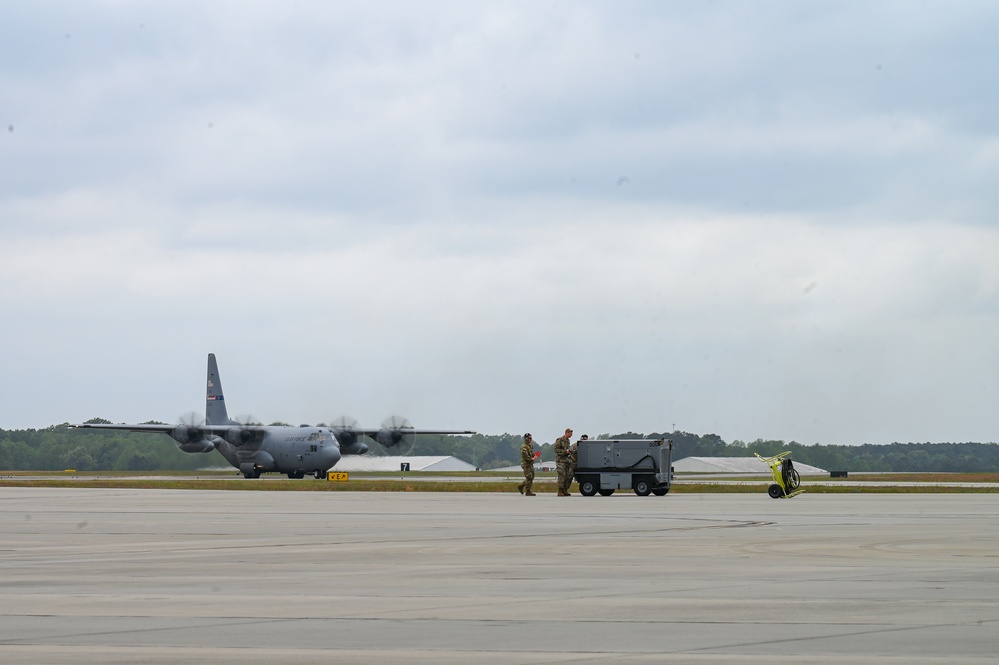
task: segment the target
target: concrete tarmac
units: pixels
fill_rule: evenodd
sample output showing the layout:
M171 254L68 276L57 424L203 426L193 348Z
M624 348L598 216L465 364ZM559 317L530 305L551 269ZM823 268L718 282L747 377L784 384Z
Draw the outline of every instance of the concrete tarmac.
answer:
M5 663L409 663L473 664L582 663L853 663L857 664L994 663L999 649L999 523L995 494L808 495L774 501L765 494L694 494L640 497L629 494L591 498L472 493L362 493L0 488L0 662Z

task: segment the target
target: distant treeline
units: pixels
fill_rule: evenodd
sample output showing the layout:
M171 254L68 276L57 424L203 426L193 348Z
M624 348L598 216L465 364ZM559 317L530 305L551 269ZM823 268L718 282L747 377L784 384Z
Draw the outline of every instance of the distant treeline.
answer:
M737 440L728 444L715 434L698 435L684 432L643 434L629 432L611 435L605 434L593 438L671 438L674 442L674 460L692 456L715 457L747 457L757 453L767 456L791 449L793 460L829 470L889 472L999 472L999 445L991 443L896 443L885 445L805 445L794 442L756 440L750 443ZM218 453L190 454L181 452L172 439L164 435L104 430L72 430L62 424L39 430L0 430L0 470L152 471L157 470L192 470L209 467L226 467L227 463ZM418 437L411 455L451 455L483 469L519 465L521 434L486 435L463 436L427 435ZM553 444L541 445L542 461L554 460Z

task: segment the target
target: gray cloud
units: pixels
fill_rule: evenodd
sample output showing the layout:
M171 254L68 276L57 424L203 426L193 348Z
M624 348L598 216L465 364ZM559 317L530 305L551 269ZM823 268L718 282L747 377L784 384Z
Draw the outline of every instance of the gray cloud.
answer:
M438 3L306 4L293 10L267 5L80 5L54 14L25 5L0 27L1 121L17 129L0 136L0 311L4 312L2 384L10 402L3 427L40 426L99 415L117 420L171 419L197 405L205 353L218 353L230 401L258 418L313 422L348 414L370 424L400 411L418 424L471 427L486 431L654 431L673 426L735 438L769 437L828 443L905 440L990 440L999 326L999 235L992 222L996 208L995 91L982 80L982 63L994 60L996 11L987 4L913 10L909 4L716 3L678 4L524 3L456 8Z

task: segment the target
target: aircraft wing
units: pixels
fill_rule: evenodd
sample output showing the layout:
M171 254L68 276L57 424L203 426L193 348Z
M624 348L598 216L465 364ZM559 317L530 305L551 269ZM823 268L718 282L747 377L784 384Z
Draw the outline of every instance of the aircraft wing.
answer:
M203 432L207 435L223 436L233 427L229 425L204 425L190 426L174 424L119 424L85 423L83 424L70 424L69 428L80 429L90 429L121 430L134 432L171 434L180 428L186 427L195 428Z
M87 423L69 426L72 428L85 429L120 430L143 433L160 433L168 435L180 444L183 450L191 453L182 446L196 446L195 452L203 452L214 446L213 438L219 438L238 448L247 447L251 449L258 449L267 435L268 428L264 426L246 426L235 424L220 425L156 424L118 424Z
M368 437L385 448L393 448L397 450L412 447L416 435L433 434L458 435L477 434L473 430L418 429L407 426L398 426L394 427L390 425L379 428L370 428L358 427L352 424L330 426L330 431L340 445L341 451L345 454L365 454L369 450L367 445L359 440L364 437Z
M387 429L396 429L407 434L414 434L418 435L429 434L464 435L478 434L476 431L466 430L416 429L418 428L370 428L348 427L343 428L331 427L330 429L335 432L350 432L358 435L374 437Z
M159 424L114 424L92 423L86 423L82 424L73 424L69 425L70 428L79 429L101 429L120 430L140 432L169 433L178 427L177 425Z

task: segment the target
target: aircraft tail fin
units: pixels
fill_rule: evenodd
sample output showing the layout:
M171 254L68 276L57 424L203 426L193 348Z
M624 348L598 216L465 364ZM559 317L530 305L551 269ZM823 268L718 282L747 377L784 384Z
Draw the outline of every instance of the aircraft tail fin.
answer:
M205 422L209 425L226 425L230 422L228 417L216 359L214 353L209 353L208 358L206 404Z

